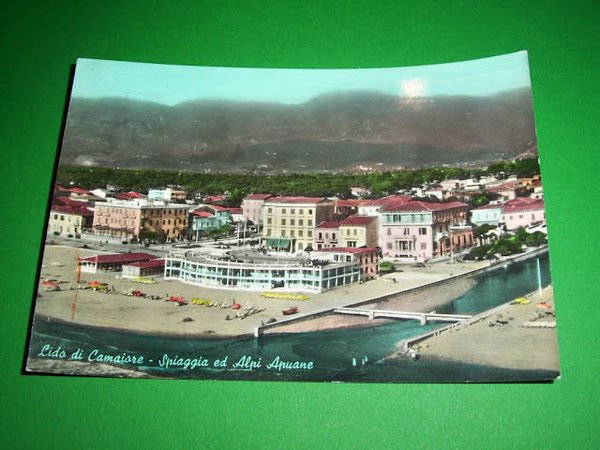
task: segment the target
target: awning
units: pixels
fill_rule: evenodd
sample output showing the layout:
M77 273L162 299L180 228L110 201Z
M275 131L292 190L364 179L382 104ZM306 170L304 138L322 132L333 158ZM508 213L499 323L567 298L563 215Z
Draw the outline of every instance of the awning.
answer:
M277 238L267 238L266 241L266 246L269 247L273 248L286 249L290 248L291 244L291 239Z

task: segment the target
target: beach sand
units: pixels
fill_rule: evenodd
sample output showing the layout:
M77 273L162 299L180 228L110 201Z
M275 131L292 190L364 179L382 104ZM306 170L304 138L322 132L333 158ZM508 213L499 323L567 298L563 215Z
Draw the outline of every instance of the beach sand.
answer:
M542 300L553 307L554 301L551 286L543 290L541 299L537 292L527 297L532 301L527 305L517 304L508 304L488 315L484 313L479 321L466 326L460 326L453 330L445 331L436 336L427 338L411 346L424 358L436 358L506 368L531 370L535 369L559 371L559 354L556 328L531 328L522 326L526 324L555 324L556 320L553 314L549 314L536 305ZM394 355L390 358L397 358L402 356ZM500 325L497 321L508 322ZM538 312L542 315L538 319Z
M81 280L88 282L94 280L107 283L114 288L115 293L105 293L88 290L73 289L76 285L76 258L97 254L101 252L59 245L46 245L41 270L41 279L56 279L60 281L61 291L45 292L39 285L35 308L36 320L58 320L86 325L153 334L164 334L213 338L251 335L256 327L271 319L283 320L282 310L291 306L298 306L302 314L342 306L425 285L455 275L487 266L487 262L452 263L440 262L421 268L406 266L402 272L396 272L362 284L355 284L338 288L321 294L309 294L309 300L303 301L263 298L258 292L200 287L176 281L166 281L159 277L156 284L142 284L119 278L120 273L81 274ZM400 296L392 300L370 304L370 308L422 311L431 311L465 291L471 286L472 280L464 279ZM373 321L357 317L339 316L330 316L286 326L288 333L335 327L361 325L373 325ZM242 319L225 320L227 316L235 316L235 311L226 308L192 305L178 306L163 299L169 296L183 296L187 300L197 297L231 305L234 299L241 304L242 310L251 307L265 310ZM163 296L162 300L126 296L121 292L139 289L146 294Z

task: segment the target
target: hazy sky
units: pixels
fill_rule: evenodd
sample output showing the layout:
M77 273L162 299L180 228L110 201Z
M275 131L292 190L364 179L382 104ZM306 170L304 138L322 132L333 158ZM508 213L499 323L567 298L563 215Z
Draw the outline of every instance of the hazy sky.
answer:
M490 95L501 91L530 85L530 79L527 52L522 52L464 62L397 68L361 69L269 69L202 67L136 63L88 59L78 59L72 93L73 97L122 97L173 105L187 100L204 99L221 99L241 101L261 101L293 104L302 103L322 93L334 91L367 90L406 97L416 97L440 95Z

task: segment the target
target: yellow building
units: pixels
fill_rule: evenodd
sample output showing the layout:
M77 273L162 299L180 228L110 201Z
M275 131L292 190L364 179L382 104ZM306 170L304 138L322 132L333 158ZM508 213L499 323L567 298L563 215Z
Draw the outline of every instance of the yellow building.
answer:
M81 232L91 230L94 213L86 207L67 205L63 206L59 205L53 205L49 217L48 232L58 235L68 235L80 238Z
M334 201L319 197L300 197L284 196L282 197L273 197L265 200L263 208L263 243L267 248L291 252L300 251L313 246L314 232L317 224L327 220L332 220L334 215Z
M377 217L369 216L350 216L340 223L339 228L340 247L348 247L352 248L363 247L377 247L378 243L378 224Z

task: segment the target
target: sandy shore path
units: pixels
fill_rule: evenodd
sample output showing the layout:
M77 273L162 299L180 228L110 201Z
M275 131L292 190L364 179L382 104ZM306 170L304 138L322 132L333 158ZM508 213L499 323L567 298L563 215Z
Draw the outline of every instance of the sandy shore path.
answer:
M397 272L366 283L346 286L319 294L309 294L309 301L294 301L261 297L259 292L206 288L175 281L167 281L157 278L158 283L149 285L134 283L110 273L82 274L82 280L89 281L95 280L108 283L116 292L109 294L87 290L69 290L76 285L76 258L100 253L96 251L57 245L46 245L41 272L41 280L52 278L60 281L62 291L46 292L39 286L35 309L38 318L47 318L86 325L111 328L143 333L206 337L211 338L251 335L256 327L271 319L283 320L282 310L293 305L299 307L302 314L358 302L421 286L485 266L488 262L453 263L441 262L422 268L407 267L401 272ZM395 300L376 304L371 307L420 311L429 311L459 295L470 287L470 280L463 280L453 284L451 289L439 286L428 291L399 297ZM241 320L225 320L236 315L230 308L209 307L193 305L181 306L161 300L124 296L122 292L138 289L149 295L159 295L164 298L170 295L182 296L188 300L195 297L204 298L220 303L231 304L234 299L242 305L242 309L252 307L264 310ZM287 331L305 331L332 327L353 325L354 321L365 321L359 317L327 317L307 328L307 322Z
M412 346L425 358L432 357L442 359L514 369L534 369L559 371L559 359L557 335L555 326L556 320L553 314L549 314L537 305L542 300L553 307L554 303L552 288L548 287L543 292L541 298L538 292L529 296L530 304L509 304L502 308L496 308L490 315L482 314L482 319L470 325L443 332L438 335L424 339ZM401 357L395 354L391 359Z

